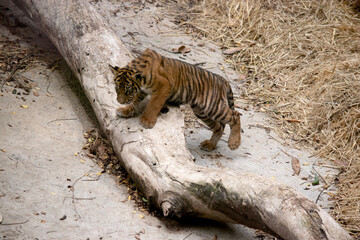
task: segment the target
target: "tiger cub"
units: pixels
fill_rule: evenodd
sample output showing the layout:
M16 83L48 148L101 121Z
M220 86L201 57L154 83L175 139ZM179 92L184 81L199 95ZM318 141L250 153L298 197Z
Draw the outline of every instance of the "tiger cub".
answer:
M200 119L211 129L213 133L210 139L203 141L200 145L202 149L209 151L213 150L216 146L222 135L226 124L230 124L231 132L228 141L228 145L231 150L237 149L241 143L241 133L240 114L234 108L233 94L229 83L222 77L191 64L162 56L153 50L147 49L140 56L133 60L124 68L114 67L110 66L115 76L115 82L118 102L122 104L128 104L128 106L117 108L117 114L122 117L132 117L135 113L138 105L149 93L151 97L140 119L142 126L146 128L152 128L155 124L160 111L165 104L174 104L178 105L188 103L191 107L195 115Z

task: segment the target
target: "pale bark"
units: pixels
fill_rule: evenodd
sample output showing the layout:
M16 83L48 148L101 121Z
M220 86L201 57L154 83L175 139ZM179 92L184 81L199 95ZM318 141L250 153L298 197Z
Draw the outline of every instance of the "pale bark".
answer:
M289 187L279 184L274 181L246 173L227 170L214 170L195 165L189 152L186 147L183 130L183 117L180 111L172 108L168 114L160 116L154 128L149 130L141 128L138 118L126 119L117 118L115 110L119 105L116 101L112 74L107 64L125 66L131 58L131 54L93 7L85 1L77 0L58 1L54 0L13 0L55 45L79 80L96 114L102 128L112 143L125 168L153 205L161 209L165 215L174 217L193 216L240 224L259 229L285 239L351 239L347 232L340 227L325 211Z

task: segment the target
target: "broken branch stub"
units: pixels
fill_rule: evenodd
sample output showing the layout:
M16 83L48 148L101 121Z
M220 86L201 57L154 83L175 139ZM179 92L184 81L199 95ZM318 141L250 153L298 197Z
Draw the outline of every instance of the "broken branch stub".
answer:
M63 1L50 0L46 1L13 0L55 45L81 83L103 130L107 135L126 170L152 203L163 211L164 215L176 217L193 216L241 224L262 230L285 239L351 239L347 232L340 227L326 212L294 190L288 187L251 174L226 170L209 169L195 165L189 152L186 147L183 130L183 117L179 109L173 108L168 114L159 116L157 123L153 129L143 129L139 124L139 118L121 119L116 117L117 104L112 74L108 65L124 66L131 60L131 55L109 26L88 2L79 0Z

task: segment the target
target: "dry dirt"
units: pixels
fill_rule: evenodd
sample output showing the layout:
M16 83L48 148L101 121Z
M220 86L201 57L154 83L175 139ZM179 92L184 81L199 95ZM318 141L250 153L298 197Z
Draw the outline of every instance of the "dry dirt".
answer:
M153 211L149 213L129 198L129 185L118 183L116 176L104 172L82 148L87 142L83 135L87 130L96 127L97 123L80 87L61 57L53 47L9 0L0 4L1 61L0 70L1 84L7 80L0 95L0 222L0 239L188 239L265 239L261 233L242 226L195 219L178 222L161 217ZM328 201L335 189L332 184L337 171L335 167L318 164L323 160L315 158L305 151L291 147L292 143L281 140L274 132L268 119L261 113L255 111L240 99L236 104L242 115L242 145L237 151L230 151L227 146L228 128L214 153L203 152L198 146L201 141L209 137L211 133L195 119L187 118L185 133L188 147L194 156L197 164L213 168L228 168L251 172L274 179L291 186L327 210L329 207ZM168 16L158 1L90 1L110 24L134 55L150 47L167 56L193 63L226 77L231 81L236 96L241 84L235 81L238 77L232 68L227 65L218 47L205 39L196 39L190 34L179 30L172 17ZM294 158L299 160L301 168L300 175L294 174L291 163ZM192 49L187 54L176 54L171 51L183 45ZM320 185L312 185L315 175L319 176ZM8 78L15 68L14 77Z

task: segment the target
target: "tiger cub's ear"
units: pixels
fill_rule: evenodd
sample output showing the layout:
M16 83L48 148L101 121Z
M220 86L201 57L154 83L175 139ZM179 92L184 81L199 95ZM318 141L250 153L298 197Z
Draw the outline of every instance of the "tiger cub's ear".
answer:
M109 65L110 68L114 74L117 74L119 72L120 68L117 66L113 67L115 66Z

